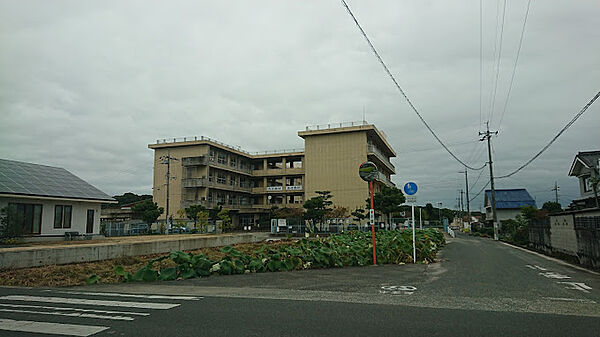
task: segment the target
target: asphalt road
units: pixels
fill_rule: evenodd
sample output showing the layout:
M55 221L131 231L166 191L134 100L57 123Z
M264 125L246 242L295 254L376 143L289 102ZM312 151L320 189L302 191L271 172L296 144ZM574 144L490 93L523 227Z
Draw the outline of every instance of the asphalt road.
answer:
M428 265L383 266L224 276L159 283L103 285L62 289L34 289L0 288L0 336L64 335L83 336L397 336L600 336L600 276L557 261L490 240L460 236L450 241L440 254L440 262Z

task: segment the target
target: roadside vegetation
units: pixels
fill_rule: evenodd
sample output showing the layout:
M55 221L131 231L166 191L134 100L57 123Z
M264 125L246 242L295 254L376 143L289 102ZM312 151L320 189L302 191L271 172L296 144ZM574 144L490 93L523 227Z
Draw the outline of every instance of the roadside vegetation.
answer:
M131 257L87 263L48 266L0 271L0 285L5 286L40 287L56 287L82 285L88 283L116 283L124 281L151 280L172 280L204 276L238 274L255 272L278 271L370 265L372 261L372 250L370 233L352 232L322 238L274 241L275 242L240 244L233 246L206 248L185 252L177 252ZM377 259L379 264L399 264L412 262L412 231L380 231L376 233ZM434 229L417 231L417 259L420 264L434 262L436 254L445 241L442 233Z
M369 232L352 232L321 238L282 242L278 245L261 244L257 249L243 251L231 246L222 247L218 251L225 255L217 260L203 253L194 254L177 251L149 260L147 264L133 272L120 265L115 266L114 273L126 282L186 279L198 277L206 277L214 274L225 275L264 272L289 271L306 269L335 268L347 266L364 266L372 263L372 246ZM400 264L412 262L412 232L407 230L376 232L377 260L379 264ZM443 234L435 228L417 231L416 239L417 263L430 263L435 261L436 253L445 242ZM103 282L102 275L94 274L87 279L88 283Z

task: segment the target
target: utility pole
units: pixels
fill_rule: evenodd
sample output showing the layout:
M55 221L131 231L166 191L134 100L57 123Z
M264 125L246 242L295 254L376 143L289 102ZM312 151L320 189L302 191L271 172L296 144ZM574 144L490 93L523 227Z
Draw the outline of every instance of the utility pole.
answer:
M169 226L169 216L170 210L169 212L170 188L170 182L171 178L170 171L170 161L173 160L177 161L178 159L170 156L170 152L169 150L166 156L161 156L160 159L162 159L161 164L166 164L167 166L166 179L166 218L167 230ZM174 180L177 177L173 177Z
M497 135L498 131L490 132L489 127L489 120L486 124L487 128L485 133L479 132L479 135L483 137L479 140L481 141L487 140L488 154L489 161L488 161L490 172L491 196L491 201L493 220L494 240L498 240L498 226L496 210L496 198L494 181L492 160L491 145L491 139L492 135Z
M553 189L551 189L551 191L555 191L555 202L558 203L559 201L558 196L559 186L558 188L557 183L555 180L555 184Z
M468 220L469 225L471 220L470 205L469 192L468 175L468 171L466 167L464 171L459 171L459 173L464 173L465 175L465 179L466 197L466 201Z

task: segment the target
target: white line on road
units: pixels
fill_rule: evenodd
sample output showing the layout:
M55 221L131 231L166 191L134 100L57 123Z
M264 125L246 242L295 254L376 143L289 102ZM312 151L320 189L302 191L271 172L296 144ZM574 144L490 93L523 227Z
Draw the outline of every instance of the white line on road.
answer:
M98 296L103 296L126 297L137 298L154 299L158 299L179 300L198 300L204 297L186 296L176 296L154 295L127 294L118 293L114 293L90 292L64 291L44 290L50 292L56 293L71 294L81 295Z
M0 312L8 312L41 315L64 316L69 317L90 318L112 320L133 321L134 317L122 316L110 316L94 314L90 313L72 312L62 312L56 311L54 312L42 311L24 310L16 309L4 309L0 308Z
M0 319L0 330L27 332L35 333L52 334L76 336L89 336L108 329L108 327L100 326L79 325L43 322L27 321L20 321L8 319Z
M598 303L592 300L584 299L565 298L544 297L543 297L544 299L560 301L580 302L585 303L593 303L591 304Z
M588 286L584 283L574 282L556 282L560 284L565 284L571 286L569 287L565 287L566 289L577 290L581 291L585 293L589 293L588 289L589 290L592 290L592 287Z
M516 246L500 241L498 242L502 244L531 254L536 255L550 261L552 261L562 265L571 267L578 270L587 272L595 275L599 275L600 277L600 273L596 272L590 270L558 259L544 255L540 253L531 250Z
M107 306L120 307L136 308L153 309L170 309L178 306L181 304L165 303L132 302L97 300L81 299L73 298L51 297L28 296L14 295L4 296L0 297L0 300L20 301L39 302L53 303L72 304Z
M46 306L30 305L5 304L4 304L0 304L0 307L18 308L41 309L53 310L66 311L70 311L85 312L105 314L124 314L138 316L149 316L151 313L132 312L120 311L109 311L105 310L85 309L78 308L60 307Z

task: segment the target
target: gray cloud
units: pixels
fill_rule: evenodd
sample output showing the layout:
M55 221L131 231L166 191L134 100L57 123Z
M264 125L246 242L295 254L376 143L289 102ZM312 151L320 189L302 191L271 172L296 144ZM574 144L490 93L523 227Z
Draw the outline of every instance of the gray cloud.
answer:
M464 187L460 165L440 148L399 95L338 1L199 2L195 1L158 2L0 1L0 157L65 167L108 193L151 193L153 157L146 145L160 138L205 135L251 151L303 147L296 133L307 125L362 119L363 108L367 119L384 131L398 152L396 184L416 180L421 186L420 200L454 206L457 190ZM461 158L477 166L486 161L485 145L476 139L481 127L479 109L479 10L477 2L387 1L351 1L350 5L404 89L431 125ZM500 174L508 173L532 156L598 91L600 31L596 28L600 5L589 1L533 1L513 92L498 135L494 140L495 170ZM498 188L527 187L536 197L539 205L554 196L550 189L556 180L560 184L563 205L578 194L577 181L566 176L576 151L598 149L599 105L593 106L550 150L516 177L498 181ZM508 1L501 69L492 128L497 130L517 46L525 3ZM484 4L484 122L488 117L494 65L495 4ZM489 177L485 171L471 193L478 192ZM472 183L480 173L470 172ZM481 204L479 197L473 208Z

